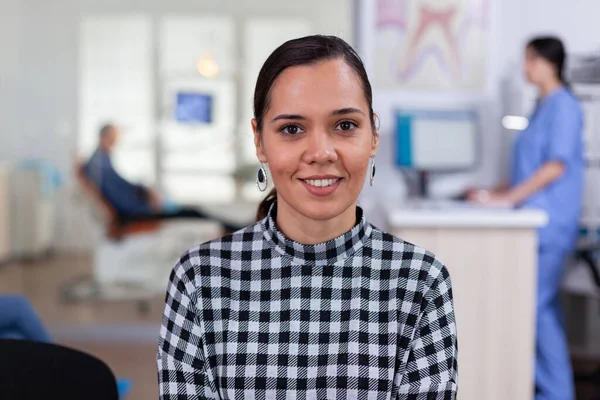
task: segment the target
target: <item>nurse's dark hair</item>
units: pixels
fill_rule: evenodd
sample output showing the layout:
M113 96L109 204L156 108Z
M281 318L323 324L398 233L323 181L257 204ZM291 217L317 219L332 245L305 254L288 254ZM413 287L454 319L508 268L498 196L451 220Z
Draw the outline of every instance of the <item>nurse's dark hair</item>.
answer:
M558 78L567 88L569 85L564 75L565 73L565 68L567 57L563 42L558 37L550 36L540 36L531 39L526 46L531 48L536 54L552 64L556 67Z
M254 117L256 121L258 134L261 134L264 124L264 116L269 108L271 90L278 76L286 69L291 67L313 65L323 61L340 59L353 69L360 81L365 98L369 108L369 114L372 130L376 131L372 103L372 89L364 65L356 51L346 42L339 37L319 35L313 35L287 41L275 49L265 62L259 73L254 94ZM257 220L261 220L267 215L270 208L277 200L277 191L273 188L260 204L257 211Z

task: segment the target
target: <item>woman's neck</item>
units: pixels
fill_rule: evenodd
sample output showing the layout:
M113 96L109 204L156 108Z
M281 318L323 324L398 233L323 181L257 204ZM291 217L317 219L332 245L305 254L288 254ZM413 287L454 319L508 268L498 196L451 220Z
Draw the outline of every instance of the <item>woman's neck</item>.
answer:
M554 79L547 82L545 82L539 85L540 92L540 96L543 98L557 89L562 86L563 86L563 83L558 80Z
M280 200L277 203L277 212L276 223L279 230L288 238L302 244L314 244L323 243L338 237L351 230L356 224L356 203L353 204L339 215L329 220L316 220L308 217L295 210L290 205Z

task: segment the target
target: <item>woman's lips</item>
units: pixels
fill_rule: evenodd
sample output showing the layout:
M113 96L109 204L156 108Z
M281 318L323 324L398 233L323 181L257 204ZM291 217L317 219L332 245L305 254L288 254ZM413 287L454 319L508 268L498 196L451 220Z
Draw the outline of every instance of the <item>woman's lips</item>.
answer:
M307 179L300 179L300 180L308 192L316 196L320 196L321 197L330 195L336 191L340 184L343 178L335 177L328 177L311 177Z

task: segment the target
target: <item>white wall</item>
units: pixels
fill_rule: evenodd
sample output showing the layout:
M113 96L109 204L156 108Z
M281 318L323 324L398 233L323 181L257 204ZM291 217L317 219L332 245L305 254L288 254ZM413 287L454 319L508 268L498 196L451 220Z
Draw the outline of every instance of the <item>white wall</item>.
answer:
M600 13L600 2L593 0L571 0L567 1L557 0L527 0L519 3L521 9L521 13L518 27L508 19L505 22L504 27L520 32L522 38L527 38L531 35L545 32L559 35L564 41L570 52L580 52L600 50L600 25L597 20Z
M78 100L78 37L80 15L94 13L123 13L138 12L149 13L155 18L168 14L227 14L233 16L240 25L246 17L259 16L280 17L306 17L320 33L336 34L351 40L351 21L352 9L350 0L305 0L301 2L270 0L176 0L172 1L156 0L58 0L49 2L44 0L0 0L0 75L2 79L0 94L0 160L14 160L24 158L43 158L54 163L65 176L67 187L71 187L71 167L75 155ZM76 233L63 227L82 225L73 221L72 203L62 203L59 210L57 240L61 249L81 248L75 241L80 238L83 232ZM70 201L70 194L66 193L61 201ZM242 39L240 29L238 41ZM20 57L17 65L17 53Z
M155 16L171 13L209 13L234 15L240 23L247 16L272 16L283 15L304 16L312 20L315 26L324 32L350 36L350 9L349 1L339 0L323 2L312 0L300 2L283 2L276 0L261 0L249 2L240 0L180 0L176 1L148 0L143 1L127 0L59 0L51 2L40 0L0 0L20 5L23 17L19 35L11 35L7 37L21 36L20 48L21 52L20 91L26 116L21 123L13 157L46 157L55 163L66 174L69 170L74 148L75 128L77 124L77 103L78 43L77 39L79 15L89 13L105 13L148 12ZM4 147L6 140L3 136L0 140L0 148Z
M14 140L14 132L18 125L16 97L18 93L17 89L19 72L18 66L19 48L18 42L15 42L14 38L19 36L21 9L19 0L0 0L0 117L0 161L9 157L16 150L13 148Z

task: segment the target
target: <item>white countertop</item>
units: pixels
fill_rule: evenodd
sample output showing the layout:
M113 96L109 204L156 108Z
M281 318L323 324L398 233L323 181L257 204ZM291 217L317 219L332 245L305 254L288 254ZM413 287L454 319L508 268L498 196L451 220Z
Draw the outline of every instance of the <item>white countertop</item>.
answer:
M467 227L482 228L537 228L546 225L548 221L548 216L544 211L531 209L516 209L496 207L495 208L473 205L461 202L445 201L429 201L425 202L413 202L398 206L386 206L389 226L393 228L454 227L463 228Z

